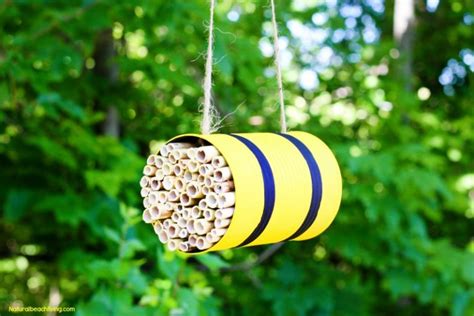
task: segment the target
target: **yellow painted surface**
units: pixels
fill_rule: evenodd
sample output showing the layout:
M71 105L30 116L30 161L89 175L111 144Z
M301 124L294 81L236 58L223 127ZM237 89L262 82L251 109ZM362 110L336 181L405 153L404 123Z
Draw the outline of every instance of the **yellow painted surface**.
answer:
M289 134L297 138L305 144L312 153L318 164L321 174L323 189L322 199L316 220L310 228L300 236L293 240L304 240L316 237L321 234L324 230L328 228L336 216L340 206L342 194L342 180L339 167L335 157L327 145L318 138L306 132L290 132Z
M260 221L263 212L264 200L264 192L263 179L260 166L257 160L253 154L243 143L231 136L223 134L201 135L193 135L191 134L178 136L194 136L206 140L217 148L226 160L232 172L235 188L236 200L234 214L231 222L226 233L219 242L206 251L222 250L236 247L246 239L253 231Z
M275 205L269 222L262 234L253 242L248 246L272 243L284 240L296 232L303 222L308 212L312 194L311 179L308 166L304 158L296 147L286 139L273 133L251 133L239 135L250 140L263 152L271 167L275 183Z
M286 139L276 134L270 133L247 133L238 135L246 138L252 142L263 152L271 167L275 183L275 204L269 223L259 237L247 246L279 242L291 236L302 224L309 210L312 191L311 177L305 159L296 147ZM196 137L207 141L216 147L225 158L232 172L235 186L236 200L234 215L227 232L216 245L206 251L211 251L227 249L235 247L242 243L254 230L260 222L263 213L264 203L264 184L260 166L255 156L245 144L230 135L222 134L202 135L190 134L177 136L170 141L183 137ZM297 138L305 144L313 155L319 167L323 184L321 204L315 221L308 230L294 240L303 240L312 238L322 233L333 221L338 211L340 205L342 192L342 181L339 167L335 158L329 147L318 138L306 132L290 132L289 134Z

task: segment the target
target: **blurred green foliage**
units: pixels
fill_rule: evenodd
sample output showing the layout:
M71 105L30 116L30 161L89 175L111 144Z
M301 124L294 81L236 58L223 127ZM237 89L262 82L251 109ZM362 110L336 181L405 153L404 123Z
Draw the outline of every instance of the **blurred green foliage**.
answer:
M474 130L474 82L473 71L474 9L472 1L447 0L432 8L422 1L417 2L417 24L412 78L403 78L394 70L402 60L391 35L392 1L277 1L284 54L284 75L290 129L308 131L322 138L335 151L344 174L343 204L335 222L325 234L311 241L287 243L275 254L260 264L240 264L255 261L266 247L239 249L193 257L168 252L159 243L150 227L142 223L138 181L146 155L175 134L197 131L208 14L208 1L122 1L89 0L53 1L2 0L0 10L0 315L11 305L39 306L52 304L51 293L60 293L61 306L76 306L78 315L283 315L474 315L474 172L473 168ZM215 102L224 117L223 131L278 131L277 97L271 57L264 52L270 41L268 1L221 0L216 8L215 79L214 86ZM120 119L120 137L111 137L102 132L109 108L117 109ZM405 91L405 80L413 82L414 91Z

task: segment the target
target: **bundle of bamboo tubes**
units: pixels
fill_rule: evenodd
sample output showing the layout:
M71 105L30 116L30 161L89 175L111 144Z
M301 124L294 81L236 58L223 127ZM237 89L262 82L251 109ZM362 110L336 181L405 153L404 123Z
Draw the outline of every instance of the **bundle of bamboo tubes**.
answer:
M234 213L235 195L232 174L224 158L214 146L210 145L199 146L195 144L179 142L172 142L163 146L157 155L149 155L140 183L144 207L143 220L152 225L160 241L173 251L192 252L202 251L208 249L218 242L226 232Z

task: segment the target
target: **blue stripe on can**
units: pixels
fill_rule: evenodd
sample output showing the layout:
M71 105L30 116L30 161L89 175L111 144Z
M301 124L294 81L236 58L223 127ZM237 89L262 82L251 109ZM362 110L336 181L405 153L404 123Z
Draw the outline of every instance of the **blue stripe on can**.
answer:
M273 175L270 164L261 150L252 142L246 138L233 134L229 134L240 141L249 148L256 158L260 166L263 178L264 186L264 207L262 215L260 221L254 230L239 246L244 246L252 242L261 235L264 230L268 224L272 214L274 208L275 200L275 183Z
M319 210L322 197L322 182L320 170L318 165L311 152L305 144L295 137L291 135L287 134L277 134L283 137L290 141L300 152L306 161L308 166L311 178L312 186L312 193L310 206L306 217L301 225L297 231L285 240L294 239L298 237L302 234L313 224L316 219Z

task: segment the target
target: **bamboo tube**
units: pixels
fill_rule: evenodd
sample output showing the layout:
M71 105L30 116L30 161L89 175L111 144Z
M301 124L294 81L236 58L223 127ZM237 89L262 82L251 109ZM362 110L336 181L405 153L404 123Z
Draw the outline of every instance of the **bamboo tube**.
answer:
M169 237L166 229L162 229L158 235L159 239L161 243L167 243L169 239Z
M188 156L191 160L195 160L197 152L197 149L195 148L188 148L187 154Z
M209 176L208 176L205 178L204 185L209 188L213 188L214 186L214 181L213 177Z
M179 250L183 252L188 252L189 250L189 243L187 242L181 242L178 247Z
M177 189L173 189L169 191L168 196L168 201L175 202L179 200L180 194Z
M206 220L204 219L199 219L195 221L194 225L194 229L197 235L204 235L209 232L212 228L212 224Z
M201 189L201 190L204 195L208 195L211 191L211 188L207 187L208 186L203 186Z
M210 209L207 209L203 211L203 215L206 220L208 221L212 221L216 218L215 213L215 211Z
M153 222L159 219L160 217L160 211L158 207L159 206L154 205L148 209L150 216Z
M224 167L222 168L216 169L214 172L214 178L216 182L223 182L228 180L233 176L229 167Z
M212 234L212 231L208 233L205 235L205 238L207 242L212 243L214 238Z
M158 193L159 192L151 191L148 196L149 203L152 205L153 205L157 203L158 203Z
M172 220L168 218L169 219L164 220L163 223L163 228L166 230L168 230L170 226L173 222Z
M167 244L168 249L171 251L175 251L177 250L179 245L182 241L181 239L170 239Z
M178 219L177 224L180 228L184 229L185 228L187 224L187 220L182 216L179 216Z
M148 208L152 206L152 204L150 202L148 197L145 197L143 200L143 206L146 208Z
M169 191L170 190L173 188L175 180L175 177L171 176L165 176L165 178L163 180L162 185L164 189Z
M212 244L213 243L217 242L219 239L220 238L216 235L212 233L212 229L209 233L207 233L205 237L207 242Z
M182 216L183 210L181 203L178 201L173 204L175 204L173 210L173 212L178 214ZM178 211L178 207L180 207L179 209Z
M219 218L215 220L214 224L216 228L224 228L228 227L230 223L230 219L221 219Z
M152 191L148 188L142 188L140 191L141 198L142 197L144 198L148 196L148 194Z
M196 247L200 250L204 250L209 248L212 244L208 242L205 238L206 237L198 237L196 244Z
M195 220L194 219L190 219L188 220L187 221L186 227L187 231L191 234L194 234L195 233L194 224L195 224Z
M211 161L213 157L219 156L219 151L213 146L203 146L197 149L196 160L202 163L207 163Z
M206 199L201 199L198 204L199 208L201 209L205 209L209 206L208 205L206 201Z
M205 176L209 176L213 174L214 168L209 164L202 164L199 168L198 170L199 174Z
M205 200L207 204L208 207L213 208L217 208L218 204L218 197L215 193L211 192L206 196Z
M155 232L157 235L163 230L163 226L161 222L160 221L156 221L153 225L153 228Z
M170 217L173 213L173 210L168 208L168 207L161 205L163 204L158 204L157 207L159 211L159 219L166 219Z
M170 224L167 230L170 238L177 238L179 233L179 228L176 224L172 223L173 224Z
M164 164L168 162L168 160L164 157L160 156L156 156L154 161L154 165L159 169L163 167Z
M211 165L216 169L226 166L227 166L227 164L223 156L216 156L212 158Z
M164 157L168 157L169 153L169 150L167 145L163 145L160 149L159 154L160 152L160 155Z
M212 243L215 243L219 241L220 239L220 237L216 235L216 234L211 231L211 233L210 231L212 238L211 236L212 240Z
M162 181L164 179L165 175L162 169L158 169L155 173L155 177L159 180Z
M173 168L173 172L176 176L181 177L182 177L185 171L185 168L182 168L179 164L175 164Z
M194 205L196 204L196 200L191 198L188 194L184 193L180 195L180 201L183 206L189 206Z
M183 169L187 169L187 166L190 160L191 159L181 159L178 161L178 165Z
M217 204L218 202L218 207L222 209L223 208L227 208L235 205L235 192L227 192L219 195L218 197Z
M223 236L226 233L227 229L225 228L215 228L213 229L212 230L213 234L214 234L219 237Z
M174 147L169 144L166 144L166 148L168 153L168 156L166 157L170 157L169 156L174 148Z
M200 189L199 184L196 182L192 182L188 184L186 188L186 192L190 197L195 199L200 198L201 198L204 196L201 190Z
M158 194L158 202L164 204L168 201L168 192L166 191L159 191L157 192Z
M225 181L227 182L216 183L216 184L214 187L214 191L218 194L219 194L232 191L234 190L234 182L232 181Z
M187 156L187 150L185 149L175 149L171 152L170 156L170 161L174 163L176 163L181 159L186 158ZM174 162L171 159L172 157L174 161Z
M198 238L199 237L193 234L191 234L188 239L189 246L192 247L196 246L197 240Z
M146 165L143 170L144 175L148 176L152 176L156 174L155 173L157 169L155 166L147 165Z
M156 176L151 178L150 179L150 186L152 190L157 191L161 188L161 181Z
M174 212L176 213L172 213L171 218L173 221L173 222L177 223L179 219L179 217L180 217L178 213Z
M189 162L187 167L190 172L195 173L197 178L197 174L200 166L199 162L195 161L191 161Z
M147 163L149 165L153 165L156 157L156 155L152 155L154 154L150 155L147 158L146 164Z
M166 202L164 205L166 208L171 210L171 211L179 213L178 208L181 205L178 203L170 202Z
M180 228L179 235L178 233L179 238L186 239L189 235L189 231L188 233L187 229L183 228L181 230Z
M142 214L142 217L144 222L150 224L148 223L152 223L152 219L149 209L145 209Z
M177 204L178 203L167 202L163 204L162 203L161 204L160 202L158 206L160 206L160 203L162 207L167 210L170 211L174 211Z
M197 180L198 175L196 173L192 173L192 172L188 170L187 172L186 170L183 176L183 179L188 182Z
M198 174L197 181L198 183L204 185L206 177L207 176L205 176L201 174L199 176Z
M169 163L164 163L162 168L161 169L163 172L165 176L165 177L171 175L173 172L173 165Z
M232 217L234 212L234 208L232 207L230 208L217 209L216 214L215 213L216 218L225 219L230 218Z
M149 185L150 181L150 177L146 176L142 176L139 183L140 183L140 187L143 188L147 187Z
M178 160L174 155L173 157L172 153L171 151L168 157L169 163L173 165L175 165L178 161Z
M194 144L190 143L178 142L172 142L174 143L169 143L168 146L169 146L171 150L180 149L185 149L194 147Z
M187 219L191 218L190 214L190 210L188 208L184 208L182 212L182 214L183 218Z
M199 207L200 206L193 206L191 209L191 210L190 214L192 218L197 219L201 216L202 212Z

